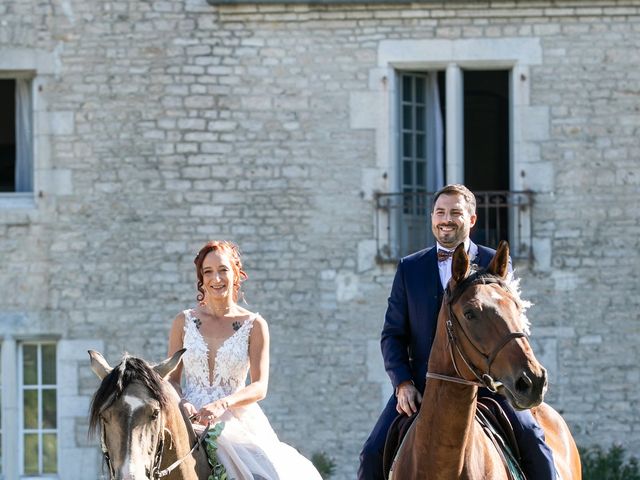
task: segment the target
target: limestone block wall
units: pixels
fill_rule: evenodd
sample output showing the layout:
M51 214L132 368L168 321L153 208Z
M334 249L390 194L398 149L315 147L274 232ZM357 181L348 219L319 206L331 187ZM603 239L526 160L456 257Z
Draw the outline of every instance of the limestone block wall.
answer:
M377 127L386 110L360 94L383 89L371 83L383 40L527 38L540 43L543 60L529 69L528 103L542 114L528 120L532 140L521 154L545 164L543 170L532 168L535 202L532 214L533 262L518 265L525 296L532 301L533 343L552 373L548 401L564 413L580 444L623 442L632 453L640 451L638 369L638 205L640 170L638 166L640 1L429 2L398 5L316 5L254 4L214 7L201 0L166 1L112 0L3 0L0 4L0 73L25 68L35 72L36 190L31 207L0 198L0 292L0 319L19 318L4 330L6 336L54 333L66 342L65 355L78 364L76 381L68 368L60 379L61 399L71 395L82 409L96 383L72 348L100 348L113 364L124 350L157 361L165 357L168 329L175 314L195 302L192 260L197 248L209 238L228 238L240 244L249 278L245 285L248 308L258 311L269 321L272 338L270 390L263 406L280 437L309 455L323 450L337 461L336 479L354 479L359 451L389 393L377 344L395 265L375 263L374 191L391 191L388 179L394 164L391 152L381 148ZM80 452L86 420L67 412L63 451Z

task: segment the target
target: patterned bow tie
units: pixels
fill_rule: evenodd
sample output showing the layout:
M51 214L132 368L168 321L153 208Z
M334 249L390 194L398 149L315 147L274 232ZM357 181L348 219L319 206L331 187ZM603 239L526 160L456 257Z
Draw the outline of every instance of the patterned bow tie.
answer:
M441 249L437 249L437 257L439 262L441 262L445 261L451 257L453 256L454 251L450 251Z

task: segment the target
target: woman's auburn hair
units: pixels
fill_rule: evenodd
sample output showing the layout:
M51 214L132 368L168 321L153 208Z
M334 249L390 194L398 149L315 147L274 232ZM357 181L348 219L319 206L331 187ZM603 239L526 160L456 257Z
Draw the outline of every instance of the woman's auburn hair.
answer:
M234 296L233 300L237 302L239 294L241 283L248 279L248 275L244 272L240 255L239 247L232 242L224 240L213 240L206 243L199 251L194 259L194 263L196 267L197 283L197 288L198 292L197 299L199 302L203 301L205 296L203 286L203 279L202 266L205 258L210 252L215 251L227 255L230 260L231 265L234 275Z

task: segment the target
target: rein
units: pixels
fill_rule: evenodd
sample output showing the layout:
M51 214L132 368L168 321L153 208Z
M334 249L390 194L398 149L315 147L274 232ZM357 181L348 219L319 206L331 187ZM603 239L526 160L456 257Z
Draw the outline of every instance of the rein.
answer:
M160 453L157 457L156 463L153 468L153 477L157 479L167 476L185 460L189 456L196 450L197 450L206 437L210 429L210 423L207 423L206 428L200 436L196 435L196 441L190 451L181 458L177 460L168 467L164 469L159 471L159 469L162 453L163 444L163 440L160 440Z
M453 305L469 286L481 284L497 284L509 293L509 288L504 281L493 275L483 272L475 272L455 287L453 293L448 285L446 289L446 300L448 311L448 318L446 323L449 351L453 365L458 377L454 377L435 373L428 372L426 376L430 378L462 384L471 386L484 387L495 393L501 384L493 379L491 375L491 366L499 353L511 340L519 338L527 338L526 332L512 332L503 337L498 344L488 356L481 351L468 336L453 311ZM459 330L471 346L486 361L486 374L472 364L460 348L454 327ZM454 348L468 369L476 377L477 381L468 380L463 378L455 360Z

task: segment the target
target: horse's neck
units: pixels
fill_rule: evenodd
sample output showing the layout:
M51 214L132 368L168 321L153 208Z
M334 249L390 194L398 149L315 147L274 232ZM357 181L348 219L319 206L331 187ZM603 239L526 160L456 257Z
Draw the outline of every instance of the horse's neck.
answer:
M189 453L197 438L192 429L188 424L189 420L185 413L181 410L178 403L172 403L166 413L166 426L170 434L165 431L164 445L164 453L161 465L161 469L166 469L175 462L184 458L180 463L166 478L168 480L178 479L183 480L193 480L206 479L210 472L206 452L204 445L194 450L192 454Z
M421 444L421 450L430 458L424 462L427 469L443 473L439 478L458 478L461 474L465 458L470 452L476 405L477 387L430 378L427 378L421 411L416 421L416 442ZM445 326L446 314L441 311L428 365L428 372L454 377L459 377L451 359Z

